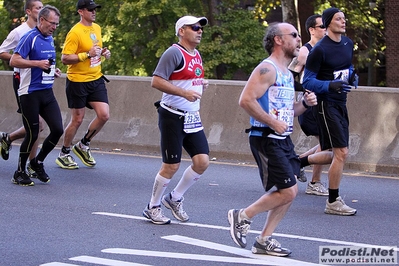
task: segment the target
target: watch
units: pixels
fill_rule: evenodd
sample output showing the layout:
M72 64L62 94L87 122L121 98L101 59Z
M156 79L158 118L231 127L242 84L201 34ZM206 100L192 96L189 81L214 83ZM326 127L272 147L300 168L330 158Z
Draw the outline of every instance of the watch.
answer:
M91 57L89 52L87 52L87 56L89 60Z

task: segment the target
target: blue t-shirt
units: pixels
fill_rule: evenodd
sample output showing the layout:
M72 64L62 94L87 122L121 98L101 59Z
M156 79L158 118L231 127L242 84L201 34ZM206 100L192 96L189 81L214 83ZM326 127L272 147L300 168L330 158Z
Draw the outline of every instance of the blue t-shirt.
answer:
M53 59L49 74L43 71L43 70L37 67L27 68L22 68L20 71L20 87L18 91L18 96L31 93L35 91L47 89L51 89L54 83L55 63L55 59L56 57L54 41L52 36L44 36L36 27L24 35L19 42L14 52L18 54L23 58L29 60L38 60Z

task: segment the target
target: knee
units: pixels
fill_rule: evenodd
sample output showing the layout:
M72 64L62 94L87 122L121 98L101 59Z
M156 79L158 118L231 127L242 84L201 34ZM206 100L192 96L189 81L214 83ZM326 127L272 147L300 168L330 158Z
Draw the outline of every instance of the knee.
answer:
M295 185L289 188L285 189L284 188L281 192L285 193L284 194L284 197L286 201L286 203L289 203L293 201L297 195L298 191L298 187L299 186Z
M178 171L180 164L180 163L173 164L169 164L163 163L159 172L160 175L166 178L172 178L174 174Z
M110 116L109 112L106 112L102 113L97 116L99 120L100 119L103 123L105 123L109 120Z
M209 165L209 157L206 155L199 155L199 157L193 158L193 163L192 168L195 172L199 174L203 174L208 167Z
M63 128L62 127L58 127L54 129L53 129L51 133L59 139L62 135L64 132Z

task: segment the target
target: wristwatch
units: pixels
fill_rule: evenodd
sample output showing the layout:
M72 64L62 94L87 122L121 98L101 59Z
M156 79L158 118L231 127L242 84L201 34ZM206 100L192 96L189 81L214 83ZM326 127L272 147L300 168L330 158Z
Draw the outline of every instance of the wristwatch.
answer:
M89 52L87 52L87 56L89 60L91 57Z

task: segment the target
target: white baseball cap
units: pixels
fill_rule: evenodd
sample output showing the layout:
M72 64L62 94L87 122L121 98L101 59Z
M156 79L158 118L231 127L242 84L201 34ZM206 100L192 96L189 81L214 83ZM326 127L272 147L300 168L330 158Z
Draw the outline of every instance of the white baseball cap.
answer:
M185 25L191 25L195 24L199 22L201 26L203 26L207 25L208 21L206 17L199 17L189 16L186 16L182 17L176 22L175 27L176 36L178 36L178 32L180 28L181 28Z

